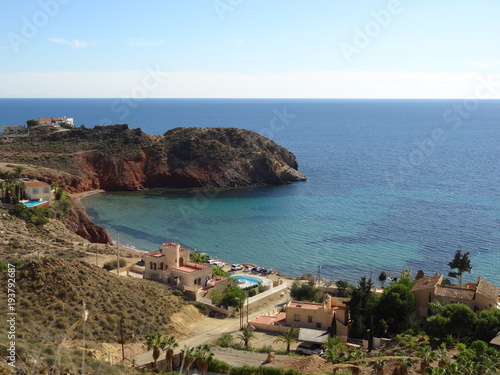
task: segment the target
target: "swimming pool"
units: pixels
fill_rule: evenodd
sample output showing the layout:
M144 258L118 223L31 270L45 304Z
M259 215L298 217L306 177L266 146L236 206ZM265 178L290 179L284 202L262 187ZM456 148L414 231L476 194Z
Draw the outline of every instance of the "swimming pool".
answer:
M246 284L255 285L263 282L262 281L262 280L256 278L244 276L231 276L231 278L237 279L239 284Z
M27 207L34 207L48 202L46 201L29 201L27 202L23 202L23 204Z

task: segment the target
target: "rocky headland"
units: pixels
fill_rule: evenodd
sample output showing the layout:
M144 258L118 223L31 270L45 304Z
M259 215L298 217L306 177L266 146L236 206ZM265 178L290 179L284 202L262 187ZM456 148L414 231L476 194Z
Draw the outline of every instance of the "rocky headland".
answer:
M34 129L29 136L0 141L0 158L3 164L0 168L0 172L7 170L14 165L21 165L25 168L23 175L50 183L56 180L67 193L82 193L95 190L118 191L133 191L150 188L190 187L219 189L265 185L278 185L307 179L299 170L295 155L271 140L251 131L233 128L175 128L162 135L151 135L125 125L112 125L89 128L78 128L66 131L57 131L53 128ZM74 208L67 219L67 226L76 233L93 242L107 243L111 241L108 234L89 220L83 207L75 201Z

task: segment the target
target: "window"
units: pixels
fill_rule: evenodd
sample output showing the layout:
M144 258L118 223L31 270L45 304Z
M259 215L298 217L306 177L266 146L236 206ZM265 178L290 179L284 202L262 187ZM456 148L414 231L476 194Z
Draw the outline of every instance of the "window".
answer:
M49 194L49 187L44 187L43 189L43 193L47 194L48 192Z
M39 194L39 189L37 188L33 188L33 194L35 195Z
M313 317L312 316L308 316L308 323L312 323L313 321Z
M154 263L150 262L150 269L153 269L153 264Z
M321 323L319 322L316 323L316 328L321 328Z
M294 314L294 321L300 321L300 315L298 314Z

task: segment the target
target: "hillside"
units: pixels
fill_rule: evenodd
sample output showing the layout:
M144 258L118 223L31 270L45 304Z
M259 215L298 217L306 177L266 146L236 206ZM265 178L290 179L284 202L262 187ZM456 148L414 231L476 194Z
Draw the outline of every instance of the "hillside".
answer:
M257 133L236 128L178 128L170 130L163 135L149 135L138 129L130 129L128 125L108 126L97 126L92 129L82 128L59 132L48 129L31 132L30 136L0 141L0 159L5 163L13 163L48 168L59 172L60 185L69 192L81 192L99 189L119 191L149 188L184 187L223 188L263 185L275 185L307 179L299 170L295 156L289 151ZM41 174L35 177L43 180L45 175Z
M95 360L109 360L107 352L112 351L115 362L121 358L120 343L120 320L122 321L124 340L129 346L126 355L129 359L144 349L141 343L130 348L131 343L144 340L146 335L156 332L168 332L175 335L182 335L182 327L172 321L172 316L179 311L186 321L186 316L196 319L201 315L196 309L174 294L167 286L154 282L134 278L118 277L102 269L82 261L48 257L39 260L33 260L17 267L16 274L17 285L16 304L16 350L19 356L18 362L26 364L35 359L39 365L51 367L62 361L62 367L71 367L72 357L78 357L76 368L81 368L81 347L85 345L89 362L99 367L105 364ZM5 335L0 341L0 351L4 351L7 343ZM85 309L89 313L84 325L82 319ZM0 299L1 304L6 307L5 292ZM1 281L2 287L6 290L5 282Z

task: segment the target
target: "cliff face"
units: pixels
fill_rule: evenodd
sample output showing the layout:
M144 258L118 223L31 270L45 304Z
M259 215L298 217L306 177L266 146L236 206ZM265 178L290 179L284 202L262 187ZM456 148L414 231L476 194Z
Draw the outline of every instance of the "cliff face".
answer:
M295 156L290 152L272 141L256 133L246 130L230 128L178 128L168 131L162 136L154 136L143 133L138 129L129 129L128 125L115 125L90 129L77 129L65 132L47 134L29 138L29 151L23 152L21 141L11 142L5 150L13 152L12 159L6 154L8 161L17 162L22 161L67 172L61 178L60 184L69 192L80 192L98 189L119 191L126 190L137 190L145 188L183 187L227 188L260 185L275 185L307 179L299 170ZM5 145L0 145L1 152Z

